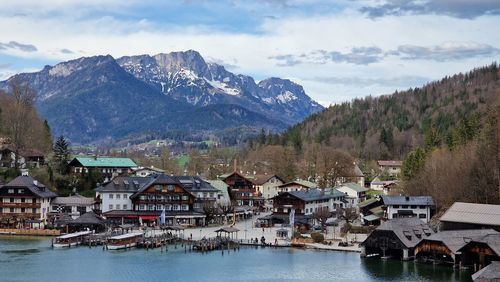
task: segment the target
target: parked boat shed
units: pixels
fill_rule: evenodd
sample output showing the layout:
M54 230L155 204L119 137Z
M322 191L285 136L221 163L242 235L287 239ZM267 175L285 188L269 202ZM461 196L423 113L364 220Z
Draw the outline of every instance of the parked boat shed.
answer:
M445 230L477 229L489 228L495 229L500 232L500 205L480 204L471 203L455 202L443 215L440 219L442 225L440 229Z

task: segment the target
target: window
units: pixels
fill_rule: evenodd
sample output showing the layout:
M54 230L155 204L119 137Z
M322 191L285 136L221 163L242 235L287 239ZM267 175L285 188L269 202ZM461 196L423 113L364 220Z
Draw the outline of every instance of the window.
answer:
M23 194L24 193L24 189L18 189L18 194Z
M10 198L10 202L13 203L14 202L14 198Z
M165 200L168 201L172 200L171 199L171 197L172 196L169 195L165 196Z
M183 195L182 198L182 200L188 200L188 196L187 195ZM206 194L206 193L205 192L205 194ZM206 198L206 195L205 196Z
M21 198L21 202L24 203L25 203L26 198L25 200L25 198Z
M157 191L161 191L162 188L161 185L155 185L155 190Z
M173 210L172 209L172 205L168 204L169 205L165 205L167 211Z
M397 212L396 214L395 212L392 216L392 218L397 218L398 216Z
M110 204L109 206L109 210L113 210L113 204Z
M145 210L145 205L140 205L139 208L139 210Z
M173 205L173 209L174 211L178 211L179 209L179 205Z
M15 193L14 192L14 189L8 189L8 193L11 194Z
M168 191L173 191L174 189L174 185L168 185L167 188Z
M25 208L21 208L21 213L25 213Z
M416 209L418 207L415 205L411 205L411 209Z
M185 211L189 210L189 206L188 205L184 205L183 204L182 209Z
M123 199L127 199L128 197L128 195L127 194L123 194Z
M120 198L121 195L120 194L116 194L116 199L120 199L121 197Z
M401 207L399 205L395 205L394 204L393 208L397 209Z
M174 195L173 198L173 200L177 200L176 201L180 199L179 195Z
M14 208L10 208L10 213L14 213L15 211L15 209Z
M408 205L402 205L401 207L405 209L408 208Z
M32 212L34 215L37 211L37 209L36 208L32 208Z
M419 214L419 218L421 219L425 219L426 218L426 214Z
M113 199L114 197L113 196L115 195L112 194L110 194L108 195L109 199Z
M420 209L424 209L427 208L423 205L420 205L419 207Z
M153 211L155 207L153 206L155 205L149 205L148 208L148 210Z
M120 205L118 203L116 206L116 210L120 210Z
M123 204L123 210L127 210L128 208L127 204Z
M156 205L156 210L160 210L160 212L163 208L163 205Z

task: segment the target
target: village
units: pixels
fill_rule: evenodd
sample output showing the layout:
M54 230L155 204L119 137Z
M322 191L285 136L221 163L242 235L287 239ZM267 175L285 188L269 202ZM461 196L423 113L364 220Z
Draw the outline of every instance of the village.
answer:
M28 168L21 169L21 175L0 186L0 235L54 236L50 245L54 248L73 247L78 245L99 246L107 250L125 249L135 247L168 249L169 244L181 243L186 251L234 250L246 245L268 247L294 247L356 252L367 259L413 260L417 262L448 265L457 269L467 269L480 275L489 271L498 272L500 256L500 206L496 205L456 202L442 214L436 215L436 204L431 196L404 196L397 185L402 162L391 160L377 161L381 171L392 176L391 180L381 181L378 177L369 183L365 183L364 175L355 164L354 175L339 178L337 186L320 188L316 183L302 179L286 182L277 174L246 174L239 170L236 161L231 171L214 179L205 179L197 175L174 175L158 168L138 166L131 158L76 155L68 164L70 173L82 176L98 170L106 179L94 188L95 197L87 197L74 193L69 196L59 196L48 187L30 175ZM26 168L43 165L43 156L26 156L21 159L27 162ZM3 151L1 160L3 166L10 166L11 153Z

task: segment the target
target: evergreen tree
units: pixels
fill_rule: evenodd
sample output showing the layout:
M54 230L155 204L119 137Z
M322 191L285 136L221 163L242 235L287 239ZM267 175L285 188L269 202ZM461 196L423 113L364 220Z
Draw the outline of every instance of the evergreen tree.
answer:
M405 159L403 161L401 174L402 174L403 179L407 181L412 179L415 177L425 164L426 155L425 151L421 148L417 148L417 149L409 153Z
M43 133L44 143L47 147L44 148L47 149L53 148L53 144L52 140L51 129L49 125L47 120L44 120L43 125Z
M69 145L68 143L63 136L60 136L54 145L53 149L54 157L54 161L58 170L61 175L64 175L68 173L68 165L70 156Z

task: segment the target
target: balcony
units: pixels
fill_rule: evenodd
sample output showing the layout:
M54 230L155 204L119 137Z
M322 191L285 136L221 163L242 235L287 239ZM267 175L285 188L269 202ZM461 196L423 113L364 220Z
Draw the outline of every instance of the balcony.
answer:
M15 213L3 212L5 213L0 213L0 218L10 218L14 217L19 218L33 218L37 219L41 217L41 214L39 213Z
M0 202L0 207L7 208L40 208L42 204L38 203L20 203L4 202Z

